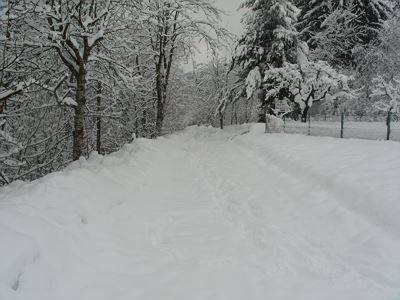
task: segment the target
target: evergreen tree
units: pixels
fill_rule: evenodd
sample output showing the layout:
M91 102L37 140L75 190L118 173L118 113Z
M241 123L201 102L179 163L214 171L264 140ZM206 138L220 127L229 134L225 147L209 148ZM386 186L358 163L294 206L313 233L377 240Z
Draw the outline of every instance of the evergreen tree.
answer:
M302 34L304 39L309 43L312 38L314 33L321 31L321 28L324 21L334 9L334 0L297 0L296 3L301 10L297 26L299 30Z
M364 26L360 23L361 15L355 12L352 5L340 5L336 7L332 5L332 1L328 0L318 4L316 7L303 17L304 19L298 23L301 38L306 41L311 51L311 56L316 60L322 60L326 61L332 65L342 68L348 68L354 61L353 55L356 45L364 44L363 40L367 31ZM316 15L315 11L319 11L318 18L314 18Z
M354 10L361 12L361 24L365 25L366 29L366 34L364 40L365 43L368 43L377 38L377 30L382 26L382 22L388 19L392 12L392 8L388 0L354 0Z
M262 66L264 70L267 65L272 65L276 67L282 66L285 61L293 61L295 57L292 50L296 39L297 33L295 25L299 11L290 0L248 0L241 6L249 10L244 19L245 33L239 42L239 51L237 61L244 66L250 71L256 66Z
M244 19L245 32L243 36L239 41L235 63L243 68L240 76L245 85L244 90L247 90L247 98L253 96L254 92L258 91L258 96L265 110L267 105L270 104L265 98L265 93L260 89L262 78L264 78L266 71L272 67L278 68L283 66L286 62L294 64L297 60L297 50L298 46L297 31L295 27L300 10L289 0L248 0L241 6L249 10Z
M322 30L324 22L328 17L332 13L337 9L349 8L351 12L360 16L354 21L366 29L361 42L363 44L367 44L377 38L377 31L381 26L383 21L387 20L392 12L392 5L390 0L297 0L296 3L301 10L298 27L308 44L311 41L313 34ZM310 47L313 47L312 42L311 43Z

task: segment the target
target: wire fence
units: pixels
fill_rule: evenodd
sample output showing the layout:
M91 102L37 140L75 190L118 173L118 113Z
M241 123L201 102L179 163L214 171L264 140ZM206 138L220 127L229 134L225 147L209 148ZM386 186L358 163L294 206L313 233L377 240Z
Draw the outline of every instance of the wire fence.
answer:
M342 114L338 116L317 115L309 116L306 123L289 119L284 119L284 133L303 134L313 136L324 136L340 138L352 138L374 140L387 140L400 141L400 121L398 116L393 114L385 116L362 117Z

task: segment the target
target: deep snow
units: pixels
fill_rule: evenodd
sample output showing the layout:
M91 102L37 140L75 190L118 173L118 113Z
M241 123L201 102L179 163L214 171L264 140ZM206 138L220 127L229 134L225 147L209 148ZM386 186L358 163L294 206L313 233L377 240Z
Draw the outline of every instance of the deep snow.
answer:
M33 183L15 183L0 191L0 300L158 300L250 300L254 299L355 300L400 300L400 144L395 142L347 140L278 134L264 134L262 125L250 125L229 128L223 132L216 129L191 127L180 133L156 140L137 140L118 153L105 157L94 155L88 160L74 163L63 172L55 173Z

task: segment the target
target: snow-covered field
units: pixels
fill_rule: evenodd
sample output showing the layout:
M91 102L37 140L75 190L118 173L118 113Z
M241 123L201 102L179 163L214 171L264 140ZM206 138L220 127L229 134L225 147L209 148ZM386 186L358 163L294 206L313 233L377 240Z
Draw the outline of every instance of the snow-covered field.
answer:
M346 121L344 127L344 138L353 138L373 140L385 140L387 135L387 128L385 122L368 122ZM319 136L340 137L341 131L341 126L340 121L311 121L310 135L315 136ZM284 131L287 133L293 133L308 134L308 123L304 123L293 121L287 121L286 126ZM392 122L391 127L391 140L400 141L400 122Z
M191 127L180 133L156 140L138 140L118 153L105 157L94 155L88 160L75 163L65 170L29 184L15 183L0 191L0 300L201 300L263 300L268 299L303 300L400 300L400 143L391 142L309 137L301 135L263 134L263 126L249 125L229 128L223 132L216 129Z

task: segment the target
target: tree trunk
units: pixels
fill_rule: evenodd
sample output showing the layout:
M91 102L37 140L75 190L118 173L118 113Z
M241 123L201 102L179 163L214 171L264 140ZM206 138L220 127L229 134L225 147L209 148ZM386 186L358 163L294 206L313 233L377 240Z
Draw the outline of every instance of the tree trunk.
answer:
M249 123L250 118L249 117L250 112L249 111L249 101L250 100L246 99L245 104L245 123Z
M134 130L135 134L135 138L139 138L140 137L139 134L139 123L137 106L135 104L134 108L135 114L135 122L134 126L135 126Z
M3 114L5 112L6 102L5 100L1 105L0 103L0 114ZM6 122L4 122L0 127L0 129L4 131L5 130L5 126Z
M222 131L224 128L224 115L220 112L219 114L220 128Z
M163 99L158 99L157 102L157 107L156 126L156 130L155 135L157 136L161 136L163 127L164 115L164 104L162 100Z
M391 107L388 111L386 122L387 128L387 133L386 140L390 141L391 131L391 119L392 109Z
M308 114L310 108L307 104L302 113L301 120L304 124L305 123L307 122Z
M76 99L77 105L75 108L74 124L73 141L73 160L75 161L79 159L82 155L84 147L84 128L85 114L86 94L85 96L86 90L86 80L84 71L80 70L79 74L77 77L77 84Z
M233 125L234 123L234 105L233 103L231 109L230 124Z
M236 125L238 125L238 115L237 108L238 110L237 106L239 105L235 104L234 114L235 124Z
M163 133L162 132L164 117L164 97L163 90L162 77L160 69L157 71L156 88L157 99L156 118L156 127L155 136L159 136Z
M75 161L79 159L82 155L84 146L84 106L80 104L78 104L75 108L74 124L73 143L73 160Z
M147 120L147 112L148 111L144 110L142 112L141 124L142 128L142 135L140 136L144 137L148 137Z
M101 129L102 125L101 118L100 113L101 115L101 99L102 87L100 82L98 82L97 91L97 108L96 127L96 151L100 154L102 154L101 147Z
M341 113L341 131L340 138L344 138L344 127L345 115L343 110Z

